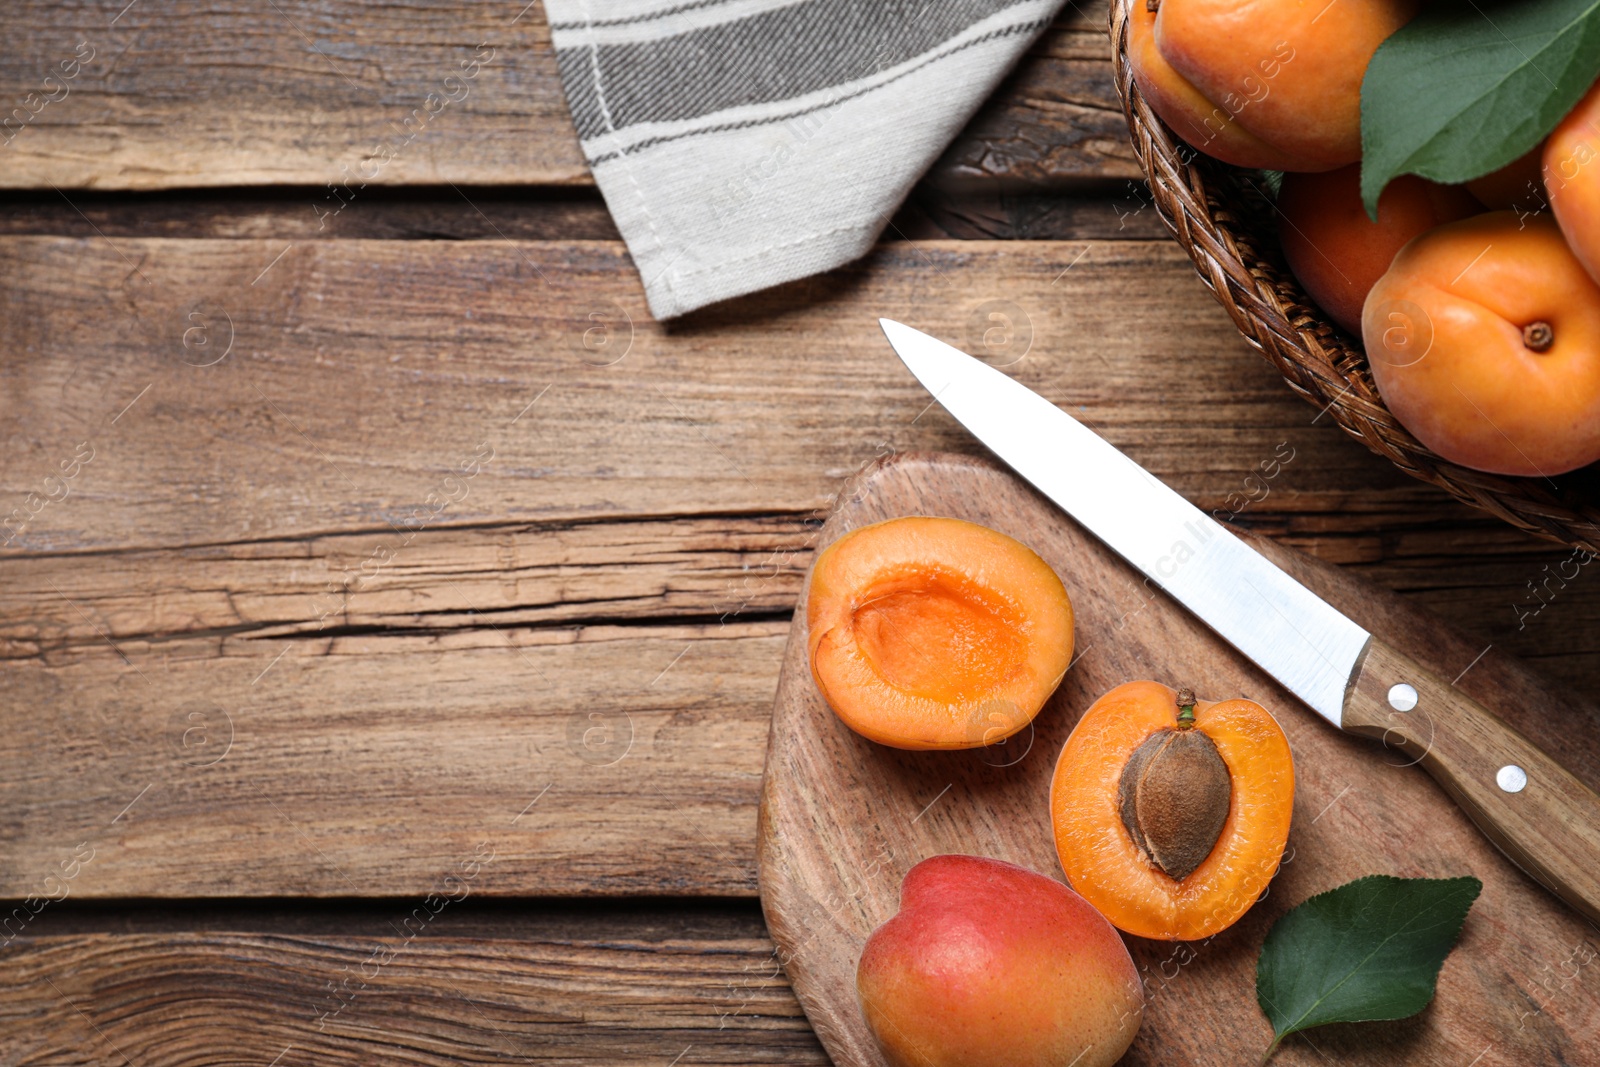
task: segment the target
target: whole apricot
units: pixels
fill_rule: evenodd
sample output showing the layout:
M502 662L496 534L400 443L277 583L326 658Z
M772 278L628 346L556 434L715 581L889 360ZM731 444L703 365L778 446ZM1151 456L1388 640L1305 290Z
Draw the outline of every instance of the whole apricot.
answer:
M1244 698L1211 703L1153 681L1134 681L1109 690L1086 711L1064 745L1053 778L1050 803L1058 854L1069 883L1118 928L1137 936L1167 940L1193 940L1211 936L1236 922L1259 897L1279 867L1290 827L1294 792L1294 764L1286 737L1269 711Z
M961 749L1000 743L1030 723L1064 676L1073 654L1073 614L1070 599L1057 574L1032 549L997 531L958 519L914 516L873 524L851 532L821 551L813 566L807 590L808 645L813 678L828 704L846 725L874 742L905 749Z
M1592 277L1600 283L1600 82L1599 81L1557 127L1545 143L1542 159L1544 181L1551 208L1573 252Z
M1289 266L1308 294L1331 318L1350 333L1360 335L1362 307L1369 289L1388 269L1397 251L1413 238L1442 223L1466 217L1482 211L1474 197L1461 186L1444 185L1408 174L1391 181L1380 196L1376 223L1367 215L1360 195L1360 164L1325 172L1285 174L1277 201L1280 241Z
M1549 476L1600 460L1600 285L1585 271L1550 217L1520 218L1512 212L1492 212L1438 227L1407 245L1367 296L1362 331L1374 380L1389 410L1418 440L1443 458L1468 467L1506 475Z
M900 911L870 935L857 966L857 991L866 1021L891 1067L1109 1067L1125 1053L1140 1026L1145 995L1133 961L1117 932L1089 903L1062 883L1013 864L974 856L944 855L924 860L908 872L902 885Z
M1289 171L1322 171L1356 162L1361 156L1360 89L1367 65L1380 44L1415 15L1419 0L1271 0L1159 0L1155 11L1143 0L1134 0L1128 17L1129 61L1137 84L1154 111L1184 140L1204 153L1238 166Z

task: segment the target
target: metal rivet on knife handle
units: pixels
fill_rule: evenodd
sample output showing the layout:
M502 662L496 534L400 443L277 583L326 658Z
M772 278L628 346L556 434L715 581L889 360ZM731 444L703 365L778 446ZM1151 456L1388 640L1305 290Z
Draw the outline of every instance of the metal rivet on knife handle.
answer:
M1527 775L1523 768L1514 764L1509 764L1499 768L1496 774L1496 781L1501 790L1508 793L1517 793L1522 791L1528 783Z
M1403 682L1394 685L1388 690L1387 699L1390 707L1401 712L1409 712L1417 706L1418 700L1418 693L1414 686Z

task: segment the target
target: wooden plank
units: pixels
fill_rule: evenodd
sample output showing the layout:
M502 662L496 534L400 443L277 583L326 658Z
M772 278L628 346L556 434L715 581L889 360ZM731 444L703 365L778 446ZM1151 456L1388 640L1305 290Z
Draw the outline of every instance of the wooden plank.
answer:
M178 21L157 6L93 7L26 0L12 9L11 40L0 61L0 78L13 122L3 184L13 188L151 189L240 185L307 185L306 210L330 211L376 184L589 184L565 105L541 5L510 2L464 8L444 3L385 5L279 0L265 6L237 0L211 4Z
M1144 173L1134 157L1110 66L1104 5L1094 1L1080 6L1072 3L934 166L926 180L945 189L1020 188L1056 188L1142 181Z
M0 188L151 189L253 185L304 185L303 209L308 217L361 201L381 185L591 185L566 109L541 5L514 0L469 9L438 2L394 6L300 0L277 0L265 7L243 0L211 4L182 21L167 19L159 7L101 8L23 0L9 11L10 40L0 59L0 84L9 118ZM933 179L1052 186L1138 177L1111 78L1103 3L1070 7L934 169Z
M587 626L555 631L499 628L478 627L432 635L313 635L287 642L211 637L109 642L60 651L49 664L6 662L0 672L10 696L4 721L11 738L0 758L0 899L225 896L406 896L424 893L484 847L497 853L473 884L482 895L752 895L756 793L785 621L649 627Z
M179 1065L201 1060L298 1066L322 1064L448 1065L495 1062L662 1066L671 1062L824 1065L828 1062L785 981L772 946L765 936L642 938L596 932L584 941L559 936L533 940L461 938L433 930L460 903L396 902L392 922L405 936L304 935L260 933L95 933L61 937L19 938L0 958L7 995L0 1004L0 1059L8 1063Z
M1574 983L1595 955L1594 926L1516 869L1418 765L1379 744L1335 730L1202 623L1163 596L1141 592L1141 575L996 461L944 455L896 456L860 474L822 530L819 548L862 526L904 515L930 513L970 519L1018 538L1049 562L1074 599L1074 664L1042 712L996 756L987 751L904 752L871 743L843 726L810 678L804 600L797 608L776 700L761 811L759 871L763 909L798 996L837 1067L885 1067L860 1010L855 984L856 963L867 935L899 909L901 879L919 860L950 852L994 857L1060 877L1048 802L1057 756L1080 716L1098 696L1131 679L1152 678L1217 700L1246 695L1271 709L1293 748L1295 808L1288 849L1267 893L1236 925L1184 948L1131 935L1125 939L1146 986L1143 1026L1122 1064L1249 1063L1271 1044L1272 1028L1255 1001L1254 960L1269 927L1296 903L1363 875L1478 876L1484 885L1424 1019L1290 1040L1279 1054L1284 1065L1326 1062L1390 1065L1401 1046L1406 1062L1467 1064L1493 1048L1494 1062L1555 1067L1585 1059L1600 1043L1600 1002L1572 991L1561 1015L1530 1013L1530 991ZM1446 678L1526 732L1588 783L1600 782L1600 741L1591 730L1597 709L1506 660L1475 660L1477 642L1347 572L1264 541L1257 548L1371 633ZM1409 737L1429 737L1427 702L1392 725Z
M788 619L821 517L800 515L734 516L613 522L496 525L424 530L389 560L385 534L348 534L171 549L26 557L10 560L0 595L0 657L52 664L73 649L201 635L260 641L373 631L419 634L510 627L578 628L599 623L716 624L772 617Z
M1274 508L1321 513L1342 509L1455 517L1438 492L1408 479L1317 418L1243 342L1175 244L1147 241L890 243L852 267L706 310L665 328L649 320L626 250L614 242L267 241L10 237L0 242L0 444L13 459L0 473L0 522L10 554L227 543L359 531L406 540L421 527L697 514L807 513L827 506L844 478L870 457L894 450L973 447L883 345L874 317L889 312L1011 367L1019 378L1070 409L1205 507L1225 507L1282 444L1295 455L1270 488Z

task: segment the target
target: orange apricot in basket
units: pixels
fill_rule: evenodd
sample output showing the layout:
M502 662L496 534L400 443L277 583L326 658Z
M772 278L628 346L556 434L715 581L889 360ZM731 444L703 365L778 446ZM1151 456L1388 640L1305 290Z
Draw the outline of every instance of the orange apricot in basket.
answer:
M813 677L824 698L844 723L872 741L903 749L962 749L998 743L1029 724L1064 676L1073 652L1073 612L1069 596L1055 572L1032 550L998 531L962 520L920 516L890 520L854 530L825 549L814 562L807 593L808 648Z
M1586 272L1549 216L1525 217L1506 211L1483 214L1438 227L1407 245L1368 295L1363 315L1363 336L1374 380L1389 410L1419 441L1444 459L1475 469L1506 475L1550 476L1600 460L1600 285Z
M1368 64L1380 43L1415 15L1418 0L1347 0L1333 5L1321 0L1276 0L1272 4L1240 0L1131 0L1128 25L1128 60L1138 87L1157 115L1194 148L1223 161L1245 167L1293 171L1325 171L1357 161L1361 156L1360 87Z
M1360 195L1360 164L1326 172L1285 174L1277 201L1280 241L1290 268L1310 296L1334 321L1351 333L1360 336L1362 308L1369 289L1388 269L1397 251L1413 238L1440 224L1477 214L1483 209L1466 189L1407 175L1394 179L1380 196L1376 223L1367 214Z
M1289 831L1294 797L1294 764L1286 737L1269 711L1244 698L1211 703L1153 681L1134 681L1107 692L1086 711L1065 743L1055 771L1049 802L1059 859L1072 887L1120 929L1137 936L1168 941L1207 938L1235 923L1258 898L1278 869Z
M1544 181L1550 205L1569 244L1577 258L1596 281L1600 283L1600 82L1598 82L1558 126L1545 143L1542 158Z

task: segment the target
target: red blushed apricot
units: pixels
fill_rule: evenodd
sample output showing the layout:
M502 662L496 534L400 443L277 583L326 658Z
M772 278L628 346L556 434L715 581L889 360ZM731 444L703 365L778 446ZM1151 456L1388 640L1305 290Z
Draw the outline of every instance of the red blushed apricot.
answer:
M1001 533L973 523L948 518L908 517L863 527L840 538L818 556L809 581L807 613L810 661L816 685L837 715L855 731L879 743L903 749L960 749L998 743L1028 725L1060 682L1073 655L1073 613L1069 597L1054 571L1032 550Z
M1549 476L1600 460L1600 288L1571 251L1556 223L1547 216L1523 219L1510 212L1493 212L1438 227L1407 245L1367 296L1362 331L1375 382L1389 409L1419 441L1447 460L1472 468L1506 475Z
M1323 171L1353 163L1361 157L1360 88L1367 65L1380 43L1416 14L1418 0L1274 0L1268 3L1245 0L1161 0L1153 16L1141 0L1134 0L1129 23L1130 60L1136 81L1158 115L1194 148L1238 166L1294 171Z
M857 991L865 1017L890 1067L1109 1067L1125 1053L1140 1026L1144 1001L1143 988L1130 955L1114 928L1083 898L1058 881L1008 863L974 856L944 855L921 861L908 872L902 886L900 911L870 935L858 963Z
M1368 217L1360 195L1360 164L1326 172L1285 174L1278 199L1280 242L1292 271L1315 302L1349 333L1360 335L1362 307L1369 289L1388 269L1396 253L1413 238L1443 223L1467 217L1482 211L1474 197L1461 186L1442 185L1409 174L1393 180L1380 196L1376 223Z
M1542 157L1543 176L1551 208L1574 254L1595 281L1600 282L1600 83L1597 83L1579 104L1558 126L1546 142Z
M1290 828L1294 791L1293 759L1282 729L1261 704L1241 699L1210 703L1152 681L1135 681L1108 691L1084 714L1064 746L1053 779L1050 804L1058 855L1070 884L1118 928L1138 936L1169 941L1207 938L1235 923L1259 897L1278 868Z

